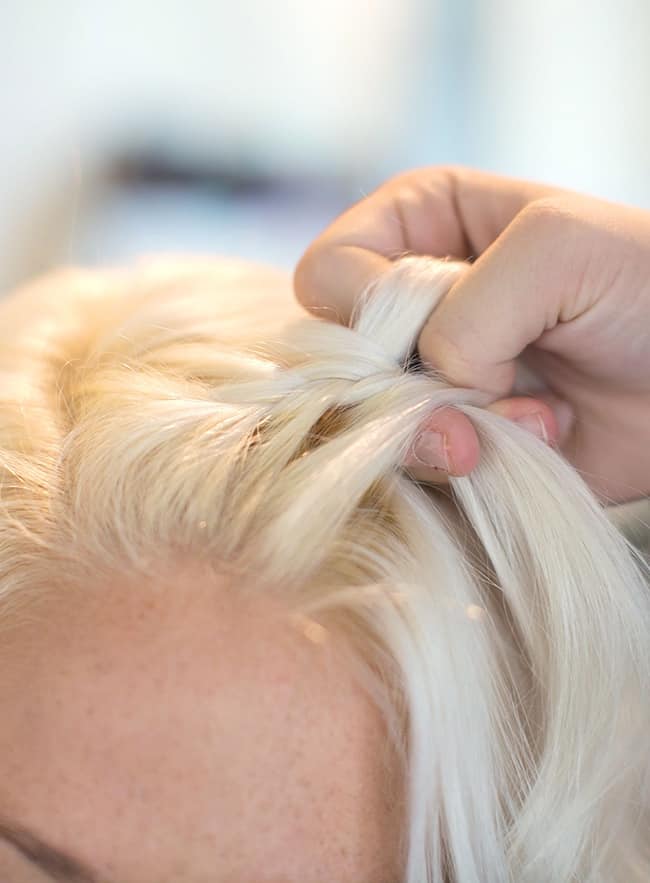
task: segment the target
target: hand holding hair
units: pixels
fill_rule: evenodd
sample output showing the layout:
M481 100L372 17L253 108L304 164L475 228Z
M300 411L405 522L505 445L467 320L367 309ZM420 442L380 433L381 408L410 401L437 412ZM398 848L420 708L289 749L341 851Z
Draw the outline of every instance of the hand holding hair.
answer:
M259 869L293 883L647 883L650 879L650 602L648 569L563 456L487 407L512 381L490 347L502 328L526 341L521 309L495 327L517 251L502 272L503 288L486 278L475 310L461 316L462 351L487 352L482 375L450 357L429 320L472 292L473 265L418 255L384 263L377 285L356 281L350 327L314 320L291 299L288 275L237 261L195 259L123 269L61 271L36 280L0 303L0 708L0 842L0 881L14 879L13 846L26 824L52 843L58 869L72 831L83 848L82 877L105 878L151 881L180 879L257 880ZM606 398L647 402L647 331L639 295L601 321L598 302L579 302L582 317L553 331L589 328L572 343L595 394L571 399L587 414L608 416ZM468 477L450 480L450 494L432 493L402 468L421 427L433 413L432 423L463 418L480 440L481 461ZM487 391L451 385L431 371L410 370L417 341L435 364L440 352L461 383L486 386ZM639 277L600 277L586 265L584 291L644 291ZM569 253L560 239L547 249L546 285ZM622 255L642 250L622 222L611 232ZM523 293L535 291L535 274L519 271ZM470 332L485 325L491 339ZM608 340L610 361L598 361Z
M311 245L297 266L294 282L298 301L320 316L347 322L360 295L389 269L394 260L407 254L472 260L434 310L419 336L418 350L423 362L433 365L454 385L482 389L495 397L489 409L522 424L561 449L596 493L606 500L623 501L650 494L650 212L538 184L467 169L423 168L394 177L344 213ZM455 408L441 408L428 421L409 458L425 479L435 481L472 472L480 457L478 437L468 418ZM515 395L523 390L514 382L518 365L529 369L540 382L533 395Z

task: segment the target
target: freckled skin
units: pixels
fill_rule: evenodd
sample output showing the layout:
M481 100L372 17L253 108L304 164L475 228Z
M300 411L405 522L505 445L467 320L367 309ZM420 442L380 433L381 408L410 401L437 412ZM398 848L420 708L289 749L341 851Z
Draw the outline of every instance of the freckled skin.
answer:
M44 839L79 856L119 883L393 883L398 879L398 832L402 809L390 791L382 764L385 734L380 715L354 679L352 663L340 637L297 628L277 604L263 597L244 601L233 587L181 572L167 584L111 585L49 601L28 621L2 638L0 650L0 812L34 829ZM8 846L0 845L0 871L16 860Z

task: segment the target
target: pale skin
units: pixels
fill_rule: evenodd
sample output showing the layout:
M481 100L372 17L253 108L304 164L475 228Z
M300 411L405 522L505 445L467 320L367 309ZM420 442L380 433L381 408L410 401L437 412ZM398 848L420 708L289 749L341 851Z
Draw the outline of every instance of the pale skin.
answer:
M403 809L390 791L384 728L380 714L359 685L343 640L290 617L283 605L264 597L243 600L234 585L180 568L164 582L94 586L60 599L53 598L3 636L0 675L2 781L0 785L0 834L5 823L23 827L92 870L86 878L70 868L49 873L0 835L0 879L12 883L45 883L49 880L112 883L367 883L392 883L399 878L398 831Z
M51 591L36 605L0 618L0 758L0 882L5 883L335 883L396 883L403 877L404 786L387 740L383 718L361 684L353 651L336 631L294 615L289 605L250 584L201 571L195 562L175 561L160 567L164 577L126 578ZM214 281L215 309L239 311L242 299L266 328L304 317L304 312L292 299L288 275L235 262L172 259L153 262L149 271L164 282L178 277L178 286ZM79 301L62 295L94 281L69 270L34 287L6 305L5 321L28 317L79 308Z
M397 778L390 774L382 717L356 680L352 660L342 639L297 625L283 608L260 596L245 603L233 586L178 565L163 581L130 584L122 579L50 599L2 635L0 643L0 757L0 880L10 883L88 883L396 883L402 864L398 836L405 819ZM498 398L491 407L511 419L531 418L527 424L561 447L604 499L630 499L650 492L650 217L644 212L536 185L463 170L418 170L391 182L341 217L310 249L296 271L296 288L301 301L320 315L346 320L357 294L401 252L479 258L434 313L419 339L420 352L458 384L488 389ZM479 460L478 440L469 421L451 408L433 415L430 427L446 441L450 474L467 475ZM543 398L511 397L513 361L524 350L553 392ZM46 854L34 837L75 858L75 865L50 851L50 872L34 858ZM277 287L292 312L283 279ZM441 475L419 465L430 481ZM268 298L268 286L259 285L259 298Z
M415 170L393 178L343 214L311 245L297 266L294 280L297 297L304 306L325 318L346 322L358 295L403 253L475 260L434 311L418 340L421 358L437 367L453 385L484 389L496 397L490 409L525 426L550 443L559 446L603 501L621 502L650 494L650 213L552 187L463 168L432 167ZM471 473L481 458L478 438L468 418L451 408L436 412L423 429L433 431L435 443L419 457L415 446L407 463L418 470L418 476L435 483ZM516 360L521 358L540 377L548 391L525 396L512 394Z

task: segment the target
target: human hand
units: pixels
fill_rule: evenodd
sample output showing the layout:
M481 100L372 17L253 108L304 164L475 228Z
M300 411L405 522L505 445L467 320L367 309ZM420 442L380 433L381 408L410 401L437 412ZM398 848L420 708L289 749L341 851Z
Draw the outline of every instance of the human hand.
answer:
M563 451L598 495L615 502L650 494L650 213L547 186L467 169L434 167L415 170L395 177L348 210L315 240L297 266L294 281L298 301L321 316L347 322L356 298L389 267L391 261L408 253L461 259L476 258L435 309L418 339L420 358L434 365L453 385L483 389L496 396L490 409L525 426ZM433 413L408 459L428 481L471 473L480 456L478 436L466 416L451 407ZM531 368L547 389L532 396L512 396L517 361Z

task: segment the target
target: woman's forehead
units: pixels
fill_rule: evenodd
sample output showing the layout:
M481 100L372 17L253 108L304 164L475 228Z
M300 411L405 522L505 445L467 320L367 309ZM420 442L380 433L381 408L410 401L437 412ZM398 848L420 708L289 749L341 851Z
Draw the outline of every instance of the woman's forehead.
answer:
M385 785L384 730L379 714L358 684L338 636L320 632L318 642L267 599L241 600L232 586L202 585L198 577L185 574L162 588L116 584L102 592L74 593L74 606L59 598L18 630L4 648L0 684L3 719L0 742L3 769L0 814L14 816L119 880L159 881L182 861L188 864L182 880L302 880L377 881L377 856L390 865L395 843L396 807Z

